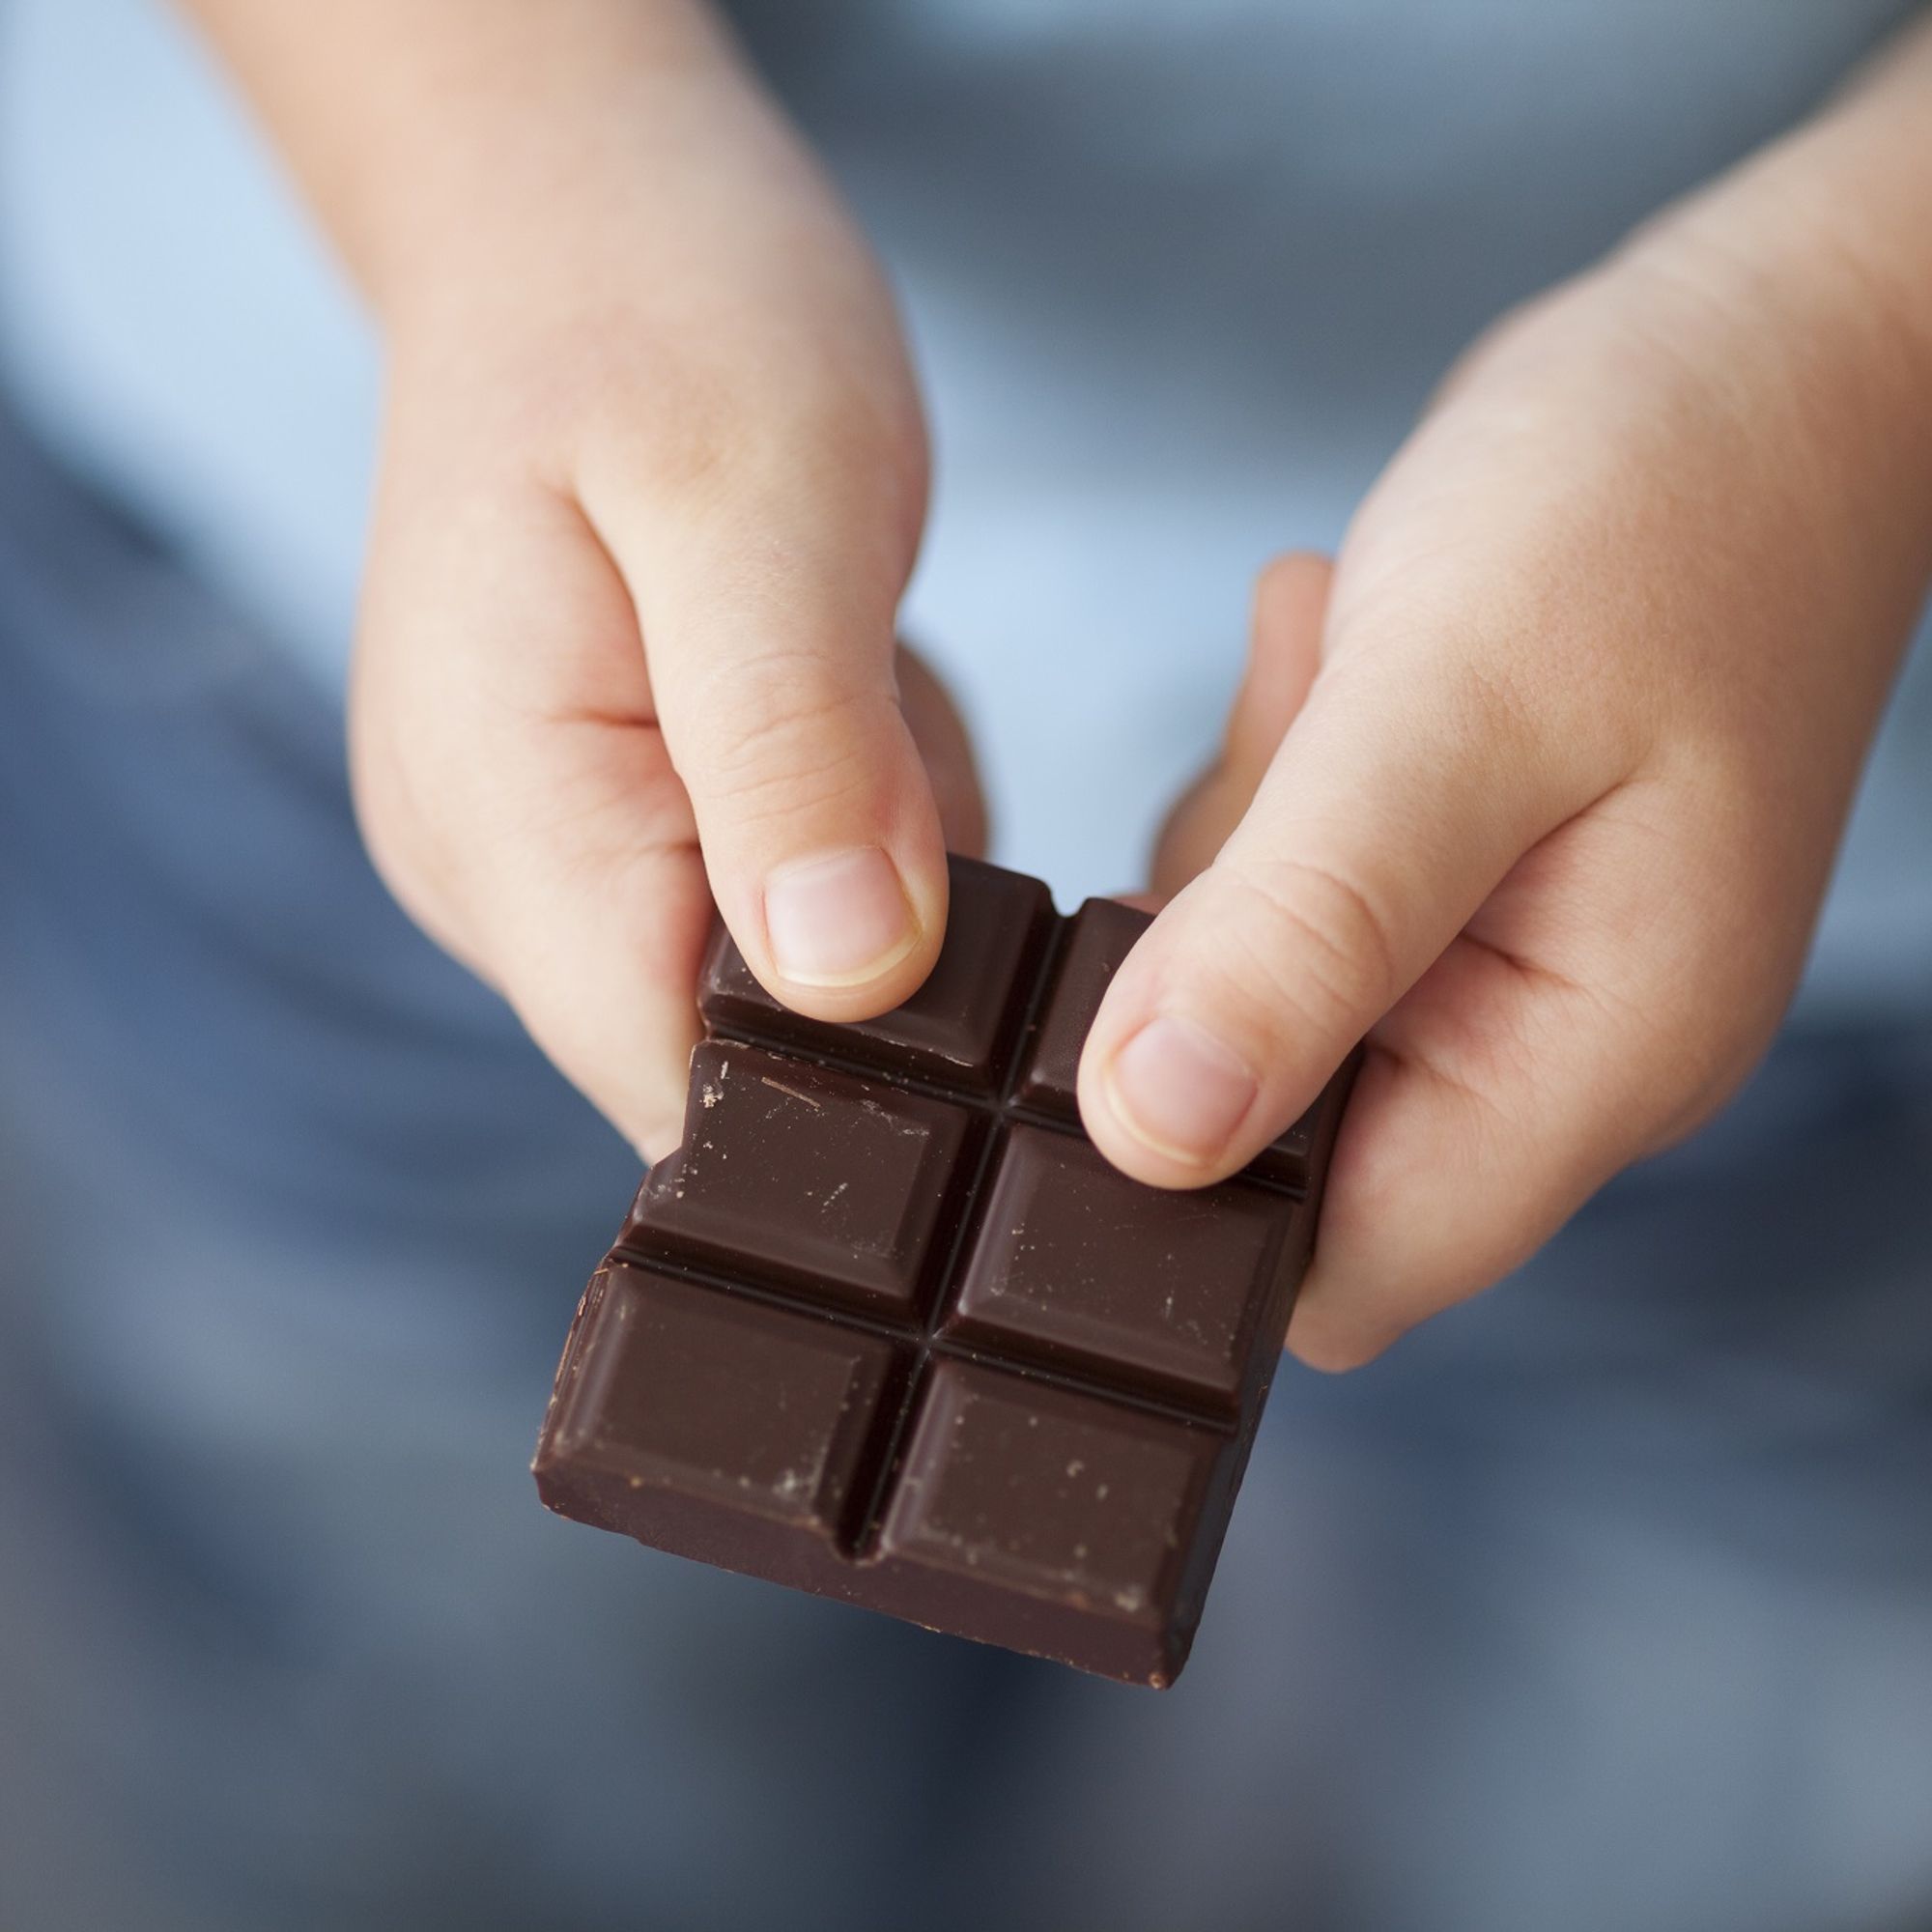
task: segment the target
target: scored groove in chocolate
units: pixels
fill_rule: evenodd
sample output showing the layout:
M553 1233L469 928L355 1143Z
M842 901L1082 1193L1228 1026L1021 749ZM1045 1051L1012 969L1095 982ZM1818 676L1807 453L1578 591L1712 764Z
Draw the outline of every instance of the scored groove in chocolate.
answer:
M694 1057L685 1146L648 1176L630 1220L581 1305L538 1452L539 1488L551 1507L664 1548L1139 1682L1169 1683L1183 1662L1312 1239L1319 1183L1352 1066L1251 1173L1190 1195L1143 1188L1110 1167L1083 1137L1070 1074L1100 994L1147 916L1102 901L1060 920L1038 882L955 859L952 915L941 961L922 993L880 1020L838 1028L792 1015L764 994L722 933L706 959L700 1000L710 1037ZM657 1358L612 1337L611 1299L651 1322ZM720 1338L743 1331L740 1375ZM706 1301L730 1302L744 1315L706 1320Z

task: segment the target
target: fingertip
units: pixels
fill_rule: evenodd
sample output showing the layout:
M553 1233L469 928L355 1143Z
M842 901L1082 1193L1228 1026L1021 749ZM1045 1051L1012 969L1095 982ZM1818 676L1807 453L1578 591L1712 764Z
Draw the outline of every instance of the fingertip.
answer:
M787 986L805 991L841 992L867 986L891 974L919 943L922 925L901 874L890 855L879 846L859 846L799 858L776 868L765 880L763 898L766 937L775 973Z
M1387 1229L1387 1205L1378 1198L1365 1227L1358 1146L1350 1148L1352 1120L1347 1120L1331 1162L1313 1259L1298 1290L1283 1346L1303 1365L1324 1375L1350 1374L1376 1361L1423 1316L1406 1300L1392 1301L1362 1279L1365 1257L1375 1254L1378 1226Z
M1189 885L1162 911L1123 961L1102 1000L1083 1051L1078 1094L1090 1136L1115 1165L1149 1184L1180 1188L1208 1186L1235 1174L1301 1116L1345 1056L1340 1046L1330 1055L1316 1028L1283 1012L1275 992L1241 970L1254 954L1212 870Z
M1319 618L1334 575L1334 564L1326 554L1312 550L1290 550L1271 556L1257 575L1255 594L1256 629L1267 629L1269 619L1280 614L1301 615L1312 612Z
M689 1080L690 1051L685 1053L673 1076L667 1064L656 1078L647 1077L632 1094L622 1125L627 1139L646 1167L654 1166L683 1145ZM694 1027L693 1046L697 1036Z
M1285 1344L1287 1350L1305 1366L1323 1375L1345 1375L1363 1368L1379 1358L1407 1330L1372 1328L1353 1321L1334 1321L1313 1304L1299 1302L1291 1322Z
M943 938L947 910L945 858L934 836L932 855L914 861L875 844L813 854L782 864L766 876L760 897L765 983L775 997L809 1016L837 1023L873 1017L909 998L933 968Z
M1208 1028L1182 1014L1158 1011L1118 1040L1091 1042L1080 1071L1079 1101L1089 1135L1106 1157L1132 1178L1158 1187L1184 1189L1208 1186L1236 1170L1262 1091L1260 1079L1242 1058Z

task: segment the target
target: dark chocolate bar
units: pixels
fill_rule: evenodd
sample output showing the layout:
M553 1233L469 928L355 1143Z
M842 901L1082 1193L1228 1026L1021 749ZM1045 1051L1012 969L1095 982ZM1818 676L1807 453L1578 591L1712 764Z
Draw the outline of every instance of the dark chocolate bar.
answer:
M574 1321L534 1463L541 1497L553 1510L660 1548L1126 1680L1168 1685L1184 1663L1313 1241L1321 1181L1354 1065L1345 1066L1305 1118L1234 1179L1192 1193L1145 1187L1111 1168L1082 1133L1073 1092L1079 1053L1107 982L1149 919L1109 900L1059 919L1038 881L955 858L947 941L932 976L907 1004L873 1021L837 1027L792 1014L764 992L722 930L708 954L699 993L708 1037L694 1055L684 1145L653 1170Z

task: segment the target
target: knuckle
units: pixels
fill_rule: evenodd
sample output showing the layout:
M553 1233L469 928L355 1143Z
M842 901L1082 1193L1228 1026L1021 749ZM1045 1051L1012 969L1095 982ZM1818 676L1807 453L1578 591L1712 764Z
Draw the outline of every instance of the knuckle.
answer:
M1398 960L1391 923L1366 890L1330 866L1304 859L1287 858L1229 866L1227 875L1238 897L1228 936L1247 969L1246 977L1263 986L1272 1005L1289 1009L1326 1032L1358 1025L1386 1009L1400 990Z
M826 346L781 336L751 345L730 342L709 353L683 353L624 383L620 407L602 410L602 425L585 450L588 480L595 496L638 495L682 518L795 499L801 492L867 493L889 503L923 504L928 457L915 393L842 364Z
M894 724L890 699L882 694L868 701L828 682L813 667L781 655L749 677L736 666L728 689L705 708L711 720L701 755L701 769L691 777L696 788L712 806L726 808L739 821L781 818L854 804L868 796L873 788L872 765L865 747L882 742L880 731Z
M724 367L688 356L673 366L663 364L640 371L624 371L606 379L610 394L593 392L588 415L595 428L586 437L579 463L587 500L593 504L641 493L648 498L700 508L724 497L768 436Z

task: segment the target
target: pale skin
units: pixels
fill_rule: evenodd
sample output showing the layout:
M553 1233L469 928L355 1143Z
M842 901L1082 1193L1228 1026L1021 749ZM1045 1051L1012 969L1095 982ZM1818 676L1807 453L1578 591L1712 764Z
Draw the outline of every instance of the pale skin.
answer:
M1501 322L1464 358L1357 515L1338 558L1280 558L1261 577L1250 668L1222 759L1169 821L1154 878L1166 907L1111 989L1082 1063L1081 1106L1094 1140L1124 1171L1157 1186L1197 1187L1231 1174L1299 1113L1357 1038L1370 1042L1289 1346L1317 1367L1349 1368L1526 1259L1612 1174L1708 1119L1761 1055L1792 993L1858 775L1932 566L1932 31L1921 25L1807 125L1655 220L1599 267ZM554 1060L649 1155L677 1140L696 961L715 900L760 980L800 1011L852 1020L897 1004L928 971L945 926L945 845L971 849L983 831L965 738L931 677L895 655L895 614L918 548L927 477L920 401L882 276L818 170L696 0L187 0L254 99L386 330L388 424L353 696L358 809L378 865L425 927L505 995Z

